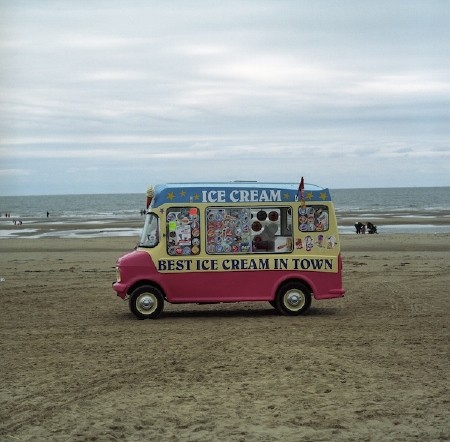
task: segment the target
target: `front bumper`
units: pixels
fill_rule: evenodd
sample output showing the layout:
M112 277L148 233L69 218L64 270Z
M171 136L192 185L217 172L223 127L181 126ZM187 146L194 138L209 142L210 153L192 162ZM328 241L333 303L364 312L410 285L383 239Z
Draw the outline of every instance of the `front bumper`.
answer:
M127 297L127 287L125 284L116 281L112 283L112 287L115 292L116 290L117 296L118 296L123 299L126 299Z

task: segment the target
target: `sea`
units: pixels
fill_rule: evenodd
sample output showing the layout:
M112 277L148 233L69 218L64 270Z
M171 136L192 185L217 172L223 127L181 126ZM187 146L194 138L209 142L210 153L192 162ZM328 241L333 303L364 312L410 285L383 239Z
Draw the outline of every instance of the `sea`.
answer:
M105 229L105 223L117 221L134 221L134 225L141 219L143 224L142 212L145 206L145 193L134 193L130 194L89 194L67 195L17 196L0 196L0 238L22 237L35 238L44 236L65 237L138 236L140 229L126 227ZM339 233L344 234L355 234L354 223L358 221L363 223L377 221L378 233L450 233L450 187L404 187L396 188L330 189L338 220ZM53 224L51 231L33 235L33 223L41 223L46 220ZM75 223L89 225L89 229L68 230L56 227ZM16 219L23 223L12 230L10 226ZM2 227L9 223L8 230ZM95 229L97 223L99 228Z

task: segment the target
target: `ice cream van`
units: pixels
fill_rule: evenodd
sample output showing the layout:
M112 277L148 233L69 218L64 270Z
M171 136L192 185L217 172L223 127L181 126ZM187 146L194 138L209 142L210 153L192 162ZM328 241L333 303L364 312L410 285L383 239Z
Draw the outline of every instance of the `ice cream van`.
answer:
M128 301L132 313L139 319L156 318L161 314L165 303L195 303L199 304L262 301L268 302L282 315L297 315L305 313L311 305L312 296L316 300L343 297L345 292L342 286L342 262L335 212L328 189L304 183L303 178L299 184L262 183L253 182L162 184L148 189L146 217L140 240L135 250L119 258L116 265L117 279L112 285L119 297Z

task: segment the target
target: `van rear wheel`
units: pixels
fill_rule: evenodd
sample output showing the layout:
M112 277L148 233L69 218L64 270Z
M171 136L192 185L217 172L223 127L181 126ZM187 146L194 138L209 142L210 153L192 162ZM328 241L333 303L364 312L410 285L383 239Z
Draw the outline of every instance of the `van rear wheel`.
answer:
M276 298L276 307L281 314L291 316L303 314L308 310L311 304L311 292L307 286L298 282L292 282L282 285L278 290Z
M139 319L156 319L162 312L164 305L164 298L161 292L157 288L150 285L145 285L137 288L133 291L130 297L129 304L131 312Z

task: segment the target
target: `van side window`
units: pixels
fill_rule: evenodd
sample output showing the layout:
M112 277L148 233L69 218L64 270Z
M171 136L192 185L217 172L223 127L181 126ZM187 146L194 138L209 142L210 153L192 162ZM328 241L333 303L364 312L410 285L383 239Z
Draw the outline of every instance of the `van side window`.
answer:
M148 213L146 216L144 227L142 231L141 238L138 246L151 248L157 246L159 242L159 220L158 216L152 213Z
M329 229L329 211L327 205L315 205L313 206L299 207L299 222L298 227L300 231L304 232L321 231L325 231Z
M192 207L172 207L167 210L166 216L167 226L166 236L167 246L167 253L172 256L179 255L198 255L200 252L200 233L199 212L198 208Z
M234 254L257 253L290 253L293 249L292 208L288 207L238 207L222 208L208 207L206 211L207 243L207 254Z

